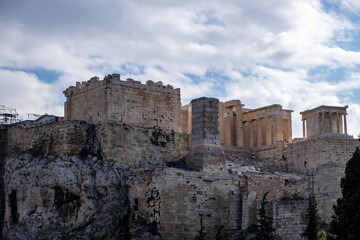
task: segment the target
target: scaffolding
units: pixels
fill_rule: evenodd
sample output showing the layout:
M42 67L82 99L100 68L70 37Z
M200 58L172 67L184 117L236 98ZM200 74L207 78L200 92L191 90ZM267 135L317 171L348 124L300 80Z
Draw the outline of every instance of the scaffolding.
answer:
M21 116L17 113L16 109L12 108L5 107L5 105L0 105L0 126L3 125L7 125L15 123L22 121L22 120Z

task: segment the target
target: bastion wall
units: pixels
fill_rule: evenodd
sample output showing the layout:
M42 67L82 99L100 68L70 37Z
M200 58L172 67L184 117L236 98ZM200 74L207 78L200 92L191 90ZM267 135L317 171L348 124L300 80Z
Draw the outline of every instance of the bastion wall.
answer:
M110 162L122 162L131 165L138 166L144 164L163 164L164 162L178 160L182 158L188 151L188 136L184 134L172 131L168 131L157 128L147 128L135 127L123 124L105 123L102 125L94 125L88 124L83 121L61 121L43 125L39 125L26 128L20 125L9 127L7 136L8 140L8 150L10 154L17 154L23 152L29 152L36 155L43 156L53 155L60 156L65 155L98 154L98 144Z
M129 79L122 81L119 74L107 75L102 81L98 77L94 77L87 81L81 83L77 82L76 86L69 87L63 92L66 98L65 107L65 120L83 120L96 124L110 120L135 126L151 127L156 126L160 127L165 130L173 130L177 132L181 132L181 112L180 89L175 89L170 85L163 85L162 82L154 82L150 80L143 84L139 81Z
M127 176L126 181L129 187L129 193L130 201L135 204L136 214L149 217L151 221L155 221L163 238L172 240L189 239L194 239L200 228L200 221L202 217L207 239L214 239L221 226L225 226L224 232L233 232L237 230L244 229L255 223L258 205L264 194L268 191L269 213L274 219L274 224L277 228L277 233L285 239L299 240L306 227L305 213L308 206L307 193L307 183L303 178L294 176L283 176L271 174L262 174L251 176L241 176L218 173L195 172L169 168L159 169L144 169L135 169ZM293 220L297 222L288 222Z

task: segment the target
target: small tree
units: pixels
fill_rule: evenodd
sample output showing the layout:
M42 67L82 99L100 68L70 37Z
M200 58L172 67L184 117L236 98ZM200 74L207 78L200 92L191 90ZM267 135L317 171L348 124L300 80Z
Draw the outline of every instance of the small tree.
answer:
M306 236L308 240L317 240L318 228L318 221L317 206L316 201L314 196L312 195L309 199L309 205L307 214L308 220L308 224L303 236Z
M347 162L345 172L345 176L341 180L342 198L338 199L336 204L334 207L334 214L332 220L330 224L330 228L329 233L336 235L336 240L356 240L360 239L360 151L357 147L351 159Z
M260 209L256 210L258 211L258 215L257 224L254 225L250 227L249 231L254 234L255 234L255 240L273 240L274 238L275 228L272 227L273 222L273 218L268 216L266 212L266 206L268 205L268 201L266 200L267 194L270 192L266 192L263 197L261 204Z
M201 215L200 224L200 230L198 230L198 234L195 239L198 240L205 240L206 234L205 229L203 225L203 218Z
M317 240L326 240L327 239L327 235L324 229L321 229L317 234Z

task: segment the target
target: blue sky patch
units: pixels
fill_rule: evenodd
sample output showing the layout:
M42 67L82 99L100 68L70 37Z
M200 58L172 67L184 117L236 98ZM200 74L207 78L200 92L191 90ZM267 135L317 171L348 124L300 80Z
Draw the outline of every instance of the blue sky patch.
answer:
M39 80L46 83L53 83L57 81L57 79L62 75L59 72L43 68L31 68L27 69L21 68L3 68L1 69L12 71L18 71L25 72L29 74L33 74L36 75Z
M126 78L130 78L130 76L136 75L140 75L145 73L145 66L132 63L125 63L127 64L122 64L120 69L116 70L122 75L120 76L125 76Z
M344 41L335 41L336 45L343 49L347 51L360 51L360 30L353 30L351 31L347 31L344 36L346 40Z
M183 74L187 77L191 79L197 84L203 82L212 82L214 85L214 90L213 94L217 95L218 96L225 96L225 92L224 83L229 81L230 79L229 77L224 74L223 74L220 72L211 71L207 71L204 76L195 75L190 73Z
M346 80L347 77L349 72L351 72L352 68L346 67L342 67L332 68L328 66L319 66L309 70L308 74L310 78L308 78L312 81L325 81L334 83Z

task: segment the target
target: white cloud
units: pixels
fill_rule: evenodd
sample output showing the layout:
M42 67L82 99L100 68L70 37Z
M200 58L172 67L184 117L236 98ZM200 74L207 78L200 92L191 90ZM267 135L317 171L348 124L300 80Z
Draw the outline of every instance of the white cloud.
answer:
M63 108L59 104L59 100L61 100L61 93L54 94L53 86L39 81L36 76L32 74L28 74L24 72L3 70L0 69L0 87L1 105L17 109L18 113L22 116L23 119L27 119L27 113L43 114L47 113L52 114L63 115Z
M312 82L305 70L289 71L277 70L264 67L256 67L253 71L254 75L247 77L237 74L236 72L232 74L233 81L227 84L226 89L226 99L239 99L249 108L256 108L267 105L274 104L281 104L286 109L290 109L294 110L293 117L293 137L302 137L302 128L299 112L322 105L328 105L343 106L348 105L352 106L354 105L339 97L340 93L350 94L352 90L360 88L360 82L358 76L352 76L351 79L332 83L322 81ZM360 123L359 114L351 109L350 114L356 114L350 118L351 123L349 127L349 132L353 133L355 123Z
M182 1L172 2L160 0L150 1L104 1L35 1L4 1L0 3L0 68L32 69L38 67L59 72L61 77L51 84L42 83L33 75L21 72L1 71L8 78L0 78L1 88L11 88L6 79L13 79L14 84L33 87L27 89L29 98L22 94L14 103L28 112L37 105L35 110L44 112L52 110L58 112L63 101L62 90L78 81L84 81L95 75L101 76L114 72L124 72L127 78L131 72L132 77L144 82L149 79L182 88L183 103L187 103L190 99L206 95L224 99L239 98L246 106L257 107L280 102L286 108L294 109L294 130L300 124L298 112L322 104L351 105L352 89L359 89L358 78L350 73L343 79L330 83L311 74L310 70L320 67L335 69L339 67L353 67L353 72L360 64L360 52L343 49L338 45L338 41L346 41L352 38L351 32L358 27L341 12L326 10L319 0L204 1ZM356 0L328 0L334 7L360 9ZM57 100L46 105L38 102L55 95ZM211 71L223 76L225 79L213 79L207 75ZM50 94L40 94L39 99L32 97L37 95L39 89ZM10 98L0 94L0 103ZM360 111L350 110L359 119ZM198 79L190 78L189 75L197 75ZM34 101L31 107L29 101Z

